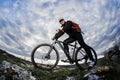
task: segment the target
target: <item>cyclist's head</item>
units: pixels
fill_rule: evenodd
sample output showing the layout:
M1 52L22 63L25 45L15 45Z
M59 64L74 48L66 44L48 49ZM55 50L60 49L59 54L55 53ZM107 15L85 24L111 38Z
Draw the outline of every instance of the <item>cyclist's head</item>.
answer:
M59 20L59 22L62 26L63 25L65 24L65 20L63 18Z

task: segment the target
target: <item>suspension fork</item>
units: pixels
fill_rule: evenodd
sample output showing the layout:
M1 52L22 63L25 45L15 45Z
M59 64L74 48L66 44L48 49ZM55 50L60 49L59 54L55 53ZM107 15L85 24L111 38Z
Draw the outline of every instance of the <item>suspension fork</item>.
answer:
M51 53L53 49L55 44L57 43L55 42L53 43L52 43L50 48L48 52L45 57L46 58L50 59L50 53Z
M77 42L75 40L75 44L72 56L72 59L75 60L75 54L77 46Z

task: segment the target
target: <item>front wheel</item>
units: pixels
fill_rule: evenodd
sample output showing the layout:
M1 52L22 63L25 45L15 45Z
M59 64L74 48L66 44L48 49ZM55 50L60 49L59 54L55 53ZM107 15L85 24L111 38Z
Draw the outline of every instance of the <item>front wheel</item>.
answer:
M89 65L89 61L90 61L89 57L84 49L85 48L79 47L81 48L78 48L77 52L76 50L75 59L76 64L79 68L79 69L83 70L88 69ZM93 65L93 66L96 65L97 61L97 55L94 49L90 47L89 47L92 54L93 58L95 62Z
M55 47L54 47L49 44L41 44L37 46L36 46L32 52L31 57L32 62L35 67L45 70L51 70L57 65L59 60L59 56L58 52Z

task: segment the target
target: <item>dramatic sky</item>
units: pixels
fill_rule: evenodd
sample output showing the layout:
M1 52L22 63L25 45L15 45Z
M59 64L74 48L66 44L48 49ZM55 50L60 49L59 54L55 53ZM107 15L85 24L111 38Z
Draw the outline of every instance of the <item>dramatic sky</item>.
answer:
M50 43L52 42L51 38L53 37L56 32L56 29L60 28L60 23L59 25L58 21L60 18L64 18L66 20L72 20L76 22L80 25L82 30L85 34L83 36L86 43L91 46L96 50L97 54L103 54L103 52L107 50L114 45L120 40L120 0L0 0L0 48L10 52L11 53L18 54L24 56L30 56L31 52L35 46L41 43ZM60 39L62 40L68 37L66 34Z

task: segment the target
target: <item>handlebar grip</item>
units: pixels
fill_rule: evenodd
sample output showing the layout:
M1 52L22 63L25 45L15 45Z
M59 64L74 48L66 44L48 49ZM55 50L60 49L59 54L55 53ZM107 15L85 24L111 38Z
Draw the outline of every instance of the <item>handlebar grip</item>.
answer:
M51 39L54 40L55 40L55 36Z

